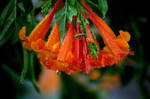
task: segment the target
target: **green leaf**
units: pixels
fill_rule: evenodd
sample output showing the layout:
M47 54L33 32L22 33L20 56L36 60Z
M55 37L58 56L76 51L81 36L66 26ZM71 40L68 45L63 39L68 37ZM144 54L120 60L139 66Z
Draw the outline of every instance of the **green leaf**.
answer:
M47 13L48 14L49 9L51 5L52 0L48 0L43 6L41 12L41 13L44 17Z
M10 26L10 28L8 29L7 33L8 32L7 35L4 36L0 41L0 47L5 44L7 42L11 41L9 44L14 44L16 40L14 39L14 36L16 36L17 33L16 33L16 27L14 27L14 21L13 24ZM16 39L19 39L17 34L17 35ZM12 39L9 38L12 38ZM15 33L15 34L14 33ZM13 39L13 40L12 39Z
M58 11L55 15L55 19L57 24L59 24L60 28L59 27L61 38L61 42L62 42L65 36L66 32L66 21L68 20L70 24L72 21L72 17L77 15L77 11L73 6L69 5L68 5L67 1L63 9Z
M6 64L2 64L2 70L8 74L11 78L11 79L14 83L14 84L18 85L18 81L19 79L18 75L7 65Z
M15 26L13 31L12 32L13 36L11 37L12 41L12 43L11 41L12 45L16 43L19 39L19 32L21 27L20 24L15 23Z
M67 12L68 14L67 17L70 24L72 21L73 16L76 16L77 15L77 11L74 7L69 5L68 7L68 11Z
M20 2L18 5L18 6L21 10L22 11L25 13L25 9L23 5L23 2Z
M98 5L93 2L90 0L86 0L86 2L95 7L99 9Z
M75 4L75 0L69 0L70 2L69 1L70 5L74 6Z
M55 16L56 21L57 25L58 23L60 28L59 29L61 37L61 43L63 41L65 34L66 30L66 26L67 14L67 2L63 9L58 11Z
M6 19L4 26L5 26L2 30L0 36L0 41L2 39L9 28L14 21L15 19L15 11L16 13L15 9L11 12L10 16Z
M7 41L11 34L9 33L11 32L7 32L15 20L16 18L16 0L13 0L13 3L11 3L14 7L13 6L13 10L10 6L9 9L6 11L5 8L3 12L6 12L2 14L2 17L1 17L3 20L3 24L2 22L3 26L1 26L2 30L1 29L0 40L0 46L1 46ZM5 22L4 19L4 15L5 17ZM5 16L10 15L7 17ZM8 12L11 11L11 13Z
M99 9L101 12L103 16L104 19L108 10L108 7L107 0L98 0Z
M9 11L9 10L13 10L11 8L14 4L14 0L11 0L8 4L4 9L1 14L0 19L0 28L2 26Z
M35 6L35 8L39 8L43 6L41 5L44 5L44 1L39 1Z
M32 0L23 0L23 4L25 9L26 14L30 13L32 10L33 9Z

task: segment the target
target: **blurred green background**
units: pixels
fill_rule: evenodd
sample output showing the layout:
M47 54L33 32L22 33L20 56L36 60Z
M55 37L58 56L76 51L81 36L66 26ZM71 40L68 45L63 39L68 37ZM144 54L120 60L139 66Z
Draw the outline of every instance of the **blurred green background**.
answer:
M22 26L27 26L27 33L30 33L31 31L37 24L42 18L41 12L42 8L49 2L46 0L0 0L0 64L1 82L0 87L1 93L1 98L8 99L64 99L126 99L148 99L150 96L150 68L149 49L150 51L149 42L149 26L148 28L149 18L148 16L149 12L149 5L148 0L106 0L90 0L86 0L87 2L93 10L106 20L109 25L116 33L120 30L124 30L128 31L131 35L131 40L129 43L131 47L131 51L135 52L134 56L129 56L123 60L123 62L113 66L108 66L104 68L97 69L93 71L88 74L78 73L73 73L72 75L68 75L62 72L58 72L56 73L52 71L45 71L40 64L38 58L36 57L36 53L27 50L22 47L21 42L18 37L18 33ZM47 72L48 78L45 78L44 83L40 78ZM52 7L56 1L57 0L52 0Z

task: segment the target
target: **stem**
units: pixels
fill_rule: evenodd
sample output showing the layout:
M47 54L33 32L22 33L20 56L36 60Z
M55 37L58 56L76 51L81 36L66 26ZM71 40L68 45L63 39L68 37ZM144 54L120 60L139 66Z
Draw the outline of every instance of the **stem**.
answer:
M76 33L75 38L85 36L87 35L84 33L83 34L79 33L81 34L77 34Z
M20 79L20 83L22 84L27 72L29 63L28 58L29 55L26 49L24 47L23 49L24 61L23 60L24 65L23 63L23 68Z
M30 61L30 66L31 80L32 81L34 88L35 86L36 91L39 92L39 89L38 89L35 77L34 64L34 54L32 53L30 53L30 59L29 57Z
M97 4L94 3L90 0L86 0L88 3L97 8L99 8Z

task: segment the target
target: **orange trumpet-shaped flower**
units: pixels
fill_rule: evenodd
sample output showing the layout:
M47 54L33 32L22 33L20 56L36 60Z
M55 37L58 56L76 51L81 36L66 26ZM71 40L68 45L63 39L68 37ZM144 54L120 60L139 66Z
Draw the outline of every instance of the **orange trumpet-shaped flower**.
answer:
M81 1L81 3L85 8L96 20L97 22L98 20L98 22L106 31L107 32L111 35L112 38L116 38L116 36L109 26L108 26L104 20L100 18L97 14L92 11L86 3L82 0Z
M89 61L88 49L86 41L86 38L84 37L82 37L82 42L83 48L82 52L83 50L82 54L83 52L82 56L83 54L82 58L83 56L82 69L85 74L86 73L91 69L91 67ZM81 33L84 33L84 30L81 30Z
M41 39L36 40L38 41L32 42L31 47L32 49L38 53L38 57L44 59L49 58L53 59L54 57L55 59L59 50L60 44L60 38L59 29L59 25L55 23L55 24L48 38L48 41L47 42L43 42L45 41Z
M24 27L22 28L19 34L19 38L22 40L24 40L23 46L28 49L33 49L31 48L31 44L34 40L35 41L39 39L43 39L48 31L49 28L53 18L54 14L56 11L61 1L62 0L58 0L54 6L49 14L45 16L41 22L35 27L29 36L30 37L26 37L25 35L25 31L26 31Z
M128 32L120 31L120 35L119 36L115 38L111 37L111 36L96 20L91 16L93 15L89 15L89 17L91 20L95 25L99 31L104 41L104 42L106 45L103 50L98 53L100 53L98 57L99 58L93 58L91 55L90 60L90 61L93 67L102 67L108 65L112 65L117 62L121 60L123 57L124 56L130 53L129 51L129 47L128 42L130 39L130 34ZM99 46L98 43L97 46Z
M59 61L71 63L73 62L73 56L74 58L73 53L73 21L72 24L69 25L69 28L65 38L64 37L64 41L63 41L60 49L58 55L57 60Z
M86 37L87 35L86 39L87 43L91 43L92 44L94 42L93 37L91 33L90 27L88 22L87 24L86 22ZM82 13L83 17L86 19L87 19L86 15L84 14L86 13Z
M59 48L60 44L60 38L59 29L59 25L55 23L51 32L49 36L48 35L48 40L45 44L44 40L40 39L36 40L38 41L32 42L31 47L34 51L39 52L41 52L41 50L50 51L48 52L58 53Z
M74 50L74 61L75 65L80 66L82 60L81 57L81 49L82 51L81 39L82 38L78 37L76 39L75 37L74 43L74 47L75 45ZM77 34L76 32L77 35L80 34L80 24L81 23L77 22Z
M121 60L123 57L124 56L130 53L129 51L129 47L128 42L130 39L130 34L127 32L121 31L123 30L119 31L120 33L120 35L118 36L116 36L109 26L105 23L105 21L100 18L97 14L92 11L84 1L81 1L81 3L89 13L88 15L90 20L93 22L99 31L100 34L106 45L103 50L99 50L99 54L97 58L95 58L92 56L90 56L90 64L94 67L102 67L108 65L112 65L117 62ZM98 43L97 46L99 46Z
M94 68L99 67L104 67L107 65L112 65L116 63L122 59L125 55L131 54L130 49L130 47L128 43L130 39L130 35L128 32L120 30L120 32L119 30L120 35L116 36L114 32L111 29L97 14L93 12L83 0L81 0L81 3L85 8L88 12L85 13L83 9L81 12L77 13L78 15L72 17L73 20L72 20L71 24L65 19L66 26L68 30L62 44L60 44L60 36L59 29L62 24L58 22L57 24L55 23L48 37L48 41L44 41L44 39L48 31L52 21L52 19L61 1L62 0L57 0L56 4L55 5L49 14L43 18L43 19L35 28L31 33L28 38L26 35L25 37L26 27L23 27L20 31L19 36L21 40L24 40L23 46L29 49L31 49L38 53L38 57L40 60L40 62L45 68L54 70L63 71L64 71L69 74L70 73L76 71L82 71L86 73ZM100 47L94 36L94 34L92 34L90 26L87 20L90 19L94 24L98 30L106 46L102 49ZM66 5L65 1L63 1L60 10ZM74 27L74 22L76 19L76 31ZM84 28L82 28L83 25ZM81 25L81 29L80 28Z
M118 47L125 46L126 46L126 48L128 47L129 49L128 43L123 39L120 38L122 37L124 33L122 32L121 31L122 36L116 37L116 36L109 26L105 23L105 21L100 18L97 14L92 11L84 1L81 1L81 3L86 9L90 14L89 17L91 20L96 26L100 32L101 35L105 43L108 47L110 50L111 48L111 50L114 55L118 55L117 51L118 52L121 53L125 53ZM126 33L124 34L129 37L127 38L130 39L130 35ZM117 38L117 42L116 40Z
M55 24L49 36L48 35L48 40L49 41L45 42L44 41L40 39L35 42L34 41L31 45L32 49L38 53L38 56L40 59L41 64L45 67L49 69L58 70L56 69L60 70L64 69L59 66L55 66L57 65L56 62L57 64L56 58L57 60L57 55L59 51L60 47L60 38L59 29L59 25L55 23Z
M86 24L86 28L87 38L86 39L87 43L91 43L92 44L94 42L92 34L90 28L89 24Z
M69 73L69 68L68 66L72 64L73 60L73 24L70 24L69 27L68 31L64 40L62 43L61 47L59 48L60 47L56 46L60 44L60 36L55 32L59 31L58 26L59 25L55 25L55 26L52 31L52 33L51 33L47 42L45 45L46 45L46 49L50 50L54 53L50 53L48 54L44 52L43 53L41 52L39 53L40 57L40 61L43 66L49 69L64 71L66 71L68 70ZM56 56L54 57L50 56L50 54L54 54Z
M95 25L99 31L104 41L104 42L109 49L112 53L113 55L118 56L119 54L119 57L122 53L123 54L125 55L129 53L127 52L126 52L121 48L120 47L117 43L116 39L115 39L110 35L109 34L95 19L90 15L89 16L89 17L91 20Z
M48 40L46 44L47 49L51 50L53 52L58 52L59 51L60 39L59 26L59 25L55 23L54 28L53 28L51 33L48 38Z

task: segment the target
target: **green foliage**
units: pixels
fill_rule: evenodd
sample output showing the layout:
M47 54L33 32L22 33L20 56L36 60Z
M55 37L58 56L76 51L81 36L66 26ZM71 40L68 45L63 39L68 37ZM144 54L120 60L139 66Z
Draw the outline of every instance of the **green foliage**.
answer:
M9 31L11 25L12 25L16 18L16 0L12 0L7 4L6 9L3 10L1 14L0 19L1 20L0 23L0 31L1 29L0 38L0 46L1 46L9 39L12 34L7 34L7 31Z
M8 15L8 12L12 12L11 9L12 11L12 7L15 5L14 2L15 4L14 0L11 0L7 5L3 11L2 12L0 18L1 22L0 20L0 27L3 25L7 15Z
M69 0L69 4L72 6L74 6L76 2L76 0Z
M108 10L108 7L107 0L98 0L98 5L99 9L103 16L104 19Z
M18 6L22 12L23 11L25 14L25 9L23 3L24 2L20 2L19 4L18 2Z
M44 8L47 3L46 3L42 0L38 2L35 6L35 8L41 8L41 6L44 10ZM48 2L48 1L47 0L47 2ZM51 4L50 3L50 5L51 5Z
M74 7L69 5L68 7L67 14L67 18L70 24L72 21L73 16L75 16L77 15L77 11Z
M47 13L48 14L49 9L52 3L51 4L52 0L47 0L43 6L42 7L41 13L44 17Z
M96 42L91 43L93 44L88 44L88 47L91 51L90 55L93 55L95 58L98 57L99 53L99 50L97 44L96 46Z
M32 10L33 9L32 0L27 0L29 1L25 0L22 0L23 4L23 5L25 9L26 14L30 13Z
M67 3L62 10L61 10L57 13L56 13L55 17L57 25L58 23L59 25L60 28L59 29L61 37L61 43L63 41L66 31L66 27L67 13Z
M59 23L60 29L59 27L61 38L61 42L63 40L66 32L66 25L67 19L70 24L72 21L72 17L77 15L77 11L74 6L72 6L68 3L70 3L69 0L66 0L66 1L65 5L63 9L58 11L55 16L56 22L58 25Z
M86 0L86 2L98 9L99 9L100 12L103 18L105 18L106 14L108 10L108 5L107 0L98 0L98 4L97 5L94 1L88 0Z

